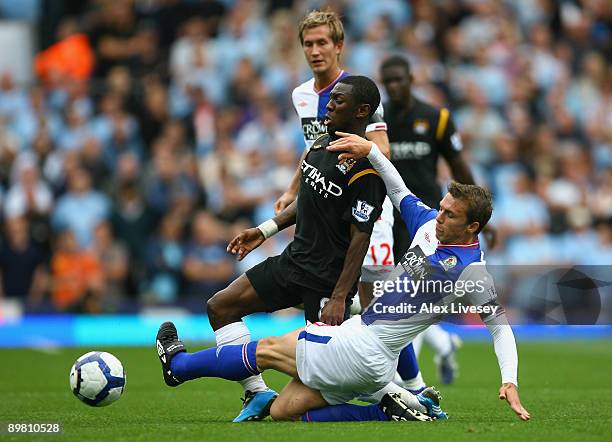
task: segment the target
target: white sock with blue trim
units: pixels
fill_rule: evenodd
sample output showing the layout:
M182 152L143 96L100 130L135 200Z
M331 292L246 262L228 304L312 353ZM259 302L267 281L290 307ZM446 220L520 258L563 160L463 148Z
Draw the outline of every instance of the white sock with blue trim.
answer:
M233 323L229 324L215 331L217 347L221 347L225 345L245 344L251 341L250 333L243 321ZM256 375L243 380L239 381L245 390L255 392L264 391L268 389L261 375Z

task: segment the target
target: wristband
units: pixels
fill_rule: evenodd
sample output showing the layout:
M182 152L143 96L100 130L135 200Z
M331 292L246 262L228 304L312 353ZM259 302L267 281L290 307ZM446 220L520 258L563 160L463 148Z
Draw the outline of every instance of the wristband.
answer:
M371 143L371 148L368 154L368 156L374 152L378 150L379 152L380 150L376 143L372 142Z
M274 235L278 232L278 226L274 220L273 219L269 219L258 226L257 227L262 233L265 239L266 239Z

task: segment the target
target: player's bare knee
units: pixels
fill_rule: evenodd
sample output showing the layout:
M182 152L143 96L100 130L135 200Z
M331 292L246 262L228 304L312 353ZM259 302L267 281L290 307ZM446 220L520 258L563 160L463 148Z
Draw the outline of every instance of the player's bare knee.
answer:
M226 325L240 320L241 316L235 311L235 307L233 307L231 302L227 302L230 297L231 299L231 293L225 289L218 292L207 301L207 312L211 325L215 330Z
M214 296L209 299L206 304L207 309L207 313L209 317L210 322L217 321L221 313L221 306L222 302L220 302L219 297L223 293L218 291Z

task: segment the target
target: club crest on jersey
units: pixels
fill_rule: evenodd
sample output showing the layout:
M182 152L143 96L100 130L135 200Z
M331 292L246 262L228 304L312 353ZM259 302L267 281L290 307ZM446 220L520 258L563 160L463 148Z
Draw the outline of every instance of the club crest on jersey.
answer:
M352 208L352 212L353 216L357 221L362 222L367 222L370 218L370 214L374 211L374 207L366 202L365 201L357 200L356 207Z
M413 129L415 133L422 135L426 133L428 131L429 127L429 123L427 120L419 119L415 119L413 125Z
M345 159L347 160L343 160L338 164L336 166L340 171L343 175L346 175L352 168L356 162L356 160L352 159Z
M438 261L442 267L445 271L448 271L453 268L457 265L457 257L453 255L443 260Z

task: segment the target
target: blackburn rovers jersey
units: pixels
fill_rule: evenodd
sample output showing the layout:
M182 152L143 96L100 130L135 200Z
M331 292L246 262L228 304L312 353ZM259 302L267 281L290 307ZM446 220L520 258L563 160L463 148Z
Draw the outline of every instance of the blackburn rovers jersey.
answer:
M436 217L437 211L428 207L413 195L408 195L401 201L400 208L401 215L413 240L411 245L394 270L385 280L375 283L374 291L375 297L362 316L363 323L373 329L391 350L398 352L420 332L446 315L457 313L478 313L486 323L504 312L496 302L496 294L492 279L486 270L483 254L477 242L465 245L451 245L439 243L435 235ZM397 327L400 323L405 327Z
M314 78L309 80L295 88L292 94L292 102L300 120L305 142L307 148L311 147L314 141L323 134L327 133L327 129L323 122L326 112L326 106L329 101L331 91L338 81L350 75L344 71L341 71L337 78L331 84L320 90L316 91ZM383 108L381 103L371 118L370 123L366 129L366 133L378 130L387 130L387 126L383 119Z

